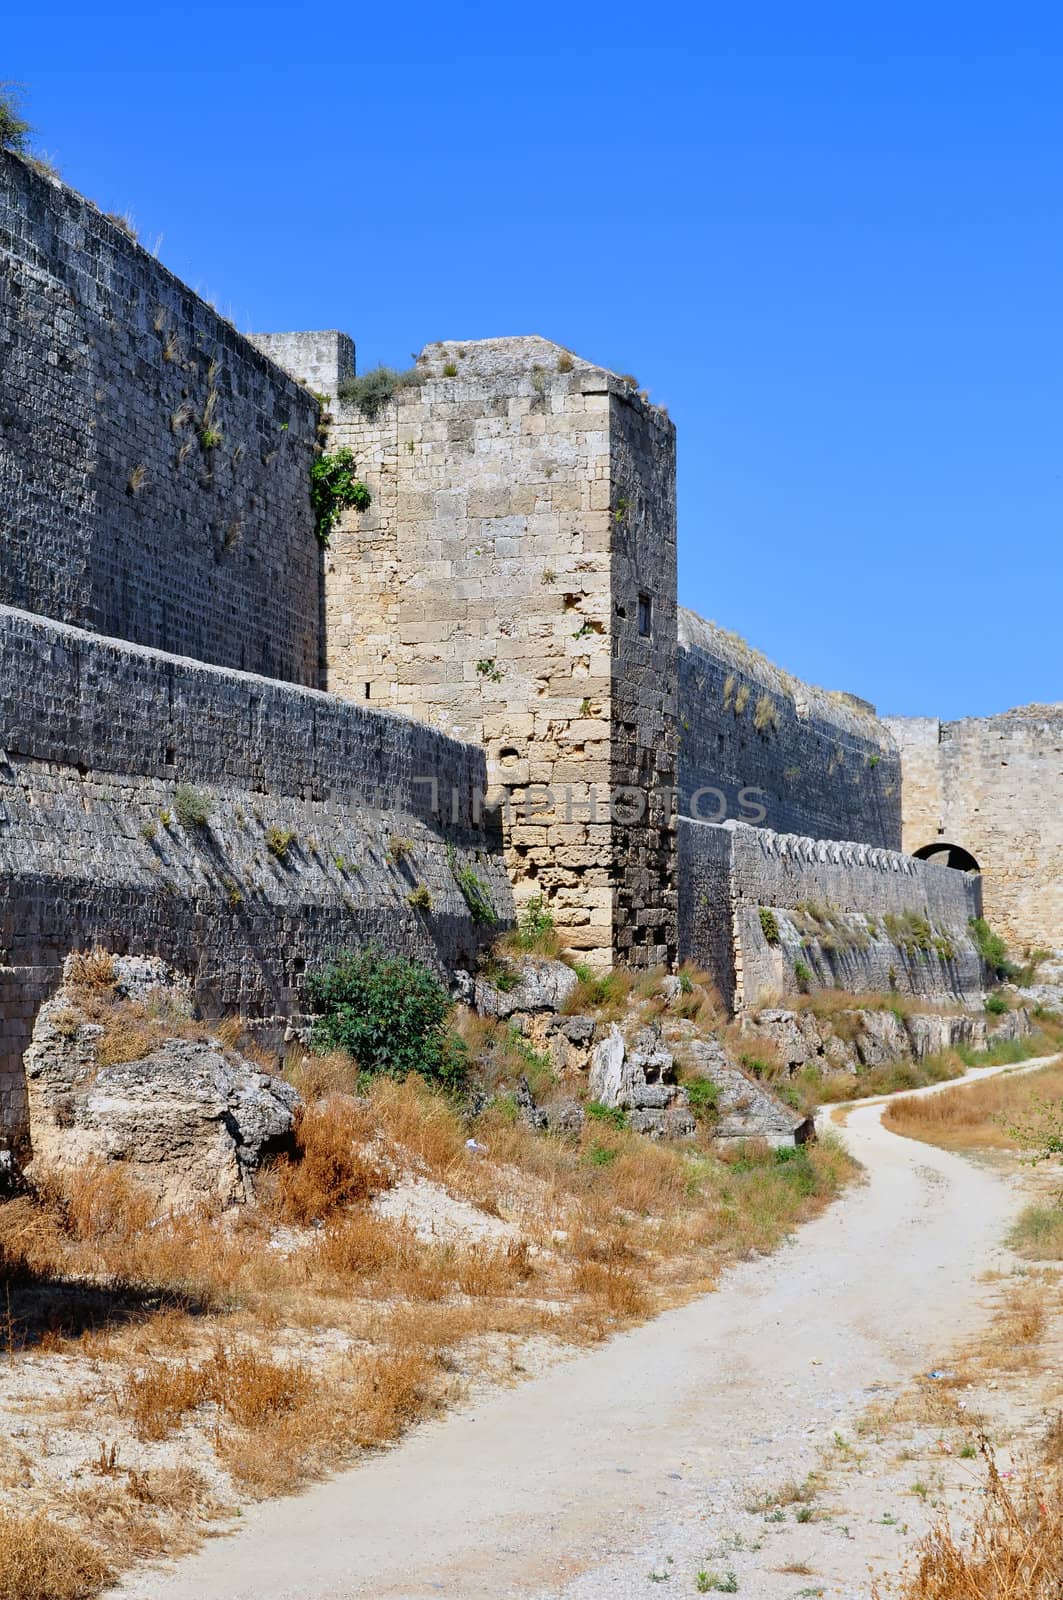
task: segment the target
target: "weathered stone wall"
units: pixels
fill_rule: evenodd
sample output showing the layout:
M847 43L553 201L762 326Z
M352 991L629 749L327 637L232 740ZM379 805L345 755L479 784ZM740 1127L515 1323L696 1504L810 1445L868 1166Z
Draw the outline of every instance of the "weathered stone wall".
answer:
M375 939L443 969L471 962L486 928L474 924L452 868L467 865L481 878L503 923L513 915L498 839L473 821L473 797L485 782L483 754L427 727L309 690L189 662L0 607L0 1126L17 1134L24 1117L21 1062L37 1007L57 984L66 953L98 944L120 953L157 955L190 977L204 1006L256 1016L296 1010L302 971L334 948ZM204 826L181 821L177 786L191 785L210 810ZM424 885L431 907L417 908L406 897ZM439 811L432 810L433 779L438 785Z
M886 723L899 745L902 761L903 848L909 852L952 844L972 854L981 868L986 918L1017 946L1063 947L1063 704L1025 706L993 717L945 722L929 718L889 718Z
M507 861L519 901L544 896L566 941L603 966L618 952L639 965L669 960L675 951L674 834L668 796L675 777L675 559L674 428L628 384L540 338L432 345L418 359L419 384L402 388L372 421L346 401L335 406L329 447L349 446L374 497L368 512L346 514L327 553L325 583L327 683L331 691L398 710L486 747L492 792L506 799ZM610 790L620 784L640 791L610 814ZM647 633L639 632L639 594L651 601Z
M321 558L308 501L318 411L316 402L124 231L74 191L41 175L14 155L0 151L0 601L99 632L224 665L315 686L318 680Z
M981 898L978 877L859 843L815 840L729 822L720 826L681 819L679 860L682 954L709 970L732 1009L758 1004L766 995L796 992L802 985L799 962L808 969L807 982L857 993L896 990L936 998L972 996L981 991L987 976L969 933L969 920L981 913ZM773 912L778 936L769 939L760 909Z
M678 691L680 726L680 804L683 813L710 822L745 821L814 838L849 839L891 849L901 848L900 759L892 736L868 704L853 696L807 685L785 673L736 636L681 607L679 615Z

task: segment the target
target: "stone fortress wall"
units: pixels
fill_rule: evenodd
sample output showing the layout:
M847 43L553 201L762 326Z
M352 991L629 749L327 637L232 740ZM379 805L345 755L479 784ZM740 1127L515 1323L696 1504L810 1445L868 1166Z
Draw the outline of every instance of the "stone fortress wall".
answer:
M823 839L850 839L893 850L901 849L901 757L888 727L876 717L874 708L857 697L809 686L787 674L737 636L680 607L678 671L680 730L679 776L681 813L711 822L757 820L766 828Z
M979 877L867 844L794 836L734 822L716 825L681 818L679 826L680 940L683 952L713 974L725 1002L735 1011L756 1006L769 996L797 992L811 982L856 993L896 991L939 999L967 999L982 990L989 978L970 935L969 920L982 914Z
M300 974L335 948L374 940L426 962L441 973L475 964L477 947L496 930L474 922L456 875L474 871L503 925L512 918L512 899L497 838L469 801L485 784L483 753L422 724L281 682L217 668L95 635L0 606L0 1130L18 1133L24 1109L21 1060L39 1004L57 987L65 954L99 944L118 953L159 955L193 980L199 1002L217 1015L283 1016L300 1010ZM178 787L190 787L209 813L201 825L183 819Z
M995 716L946 722L931 718L890 718L886 722L900 749L903 766L902 809L904 850L927 853L932 860L952 845L970 853L981 868L987 919L1014 943L1055 949L1063 945L1063 704L1025 706Z
M318 403L89 201L0 150L0 602L95 631L235 668L317 686L321 560L306 488L318 418Z
M676 609L675 428L631 383L539 337L439 343L424 349L412 381L369 418L339 391L355 370L353 342L342 332L242 336L86 200L0 152L0 1023L0 1090L5 1127L19 1129L22 1044L68 950L98 942L164 958L193 976L204 1004L267 1016L297 1007L300 972L335 947L375 937L445 970L472 960L484 935L458 879L474 871L505 925L518 905L542 894L567 944L594 964L653 965L689 953L711 968L736 1006L811 963L818 981L971 993L984 978L965 936L977 880L901 856L898 742L906 757L905 848L966 830L1010 933L1060 943L1058 836L1029 791L1058 780L1058 707L1011 714L1003 745L945 724L934 741L879 722L864 702L797 684L722 630ZM324 558L314 534L308 472L320 444L351 448L373 497L367 511L345 511ZM756 791L763 829L685 821L699 790L720 789L728 813L743 817L742 790ZM1051 846L1019 856L1010 887L998 855L1015 847L1020 812ZM176 795L193 785L210 808L202 825L180 821ZM760 911L777 910L778 939L768 940Z
M600 967L616 958L647 967L674 959L677 935L672 798L676 777L676 562L674 428L631 384L541 338L432 344L417 359L417 383L399 389L372 420L342 398L331 406L330 448L350 447L374 499L367 512L346 514L331 541L325 567L325 660L330 690L420 719L485 747L492 798L504 803L507 860L518 902L542 895L567 943ZM333 336L323 335L323 349L285 334L261 345L324 380Z

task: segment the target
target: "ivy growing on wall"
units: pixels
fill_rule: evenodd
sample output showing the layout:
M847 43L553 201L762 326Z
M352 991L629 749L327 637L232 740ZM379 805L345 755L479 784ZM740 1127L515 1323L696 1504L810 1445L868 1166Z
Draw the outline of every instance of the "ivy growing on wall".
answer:
M317 537L322 546L327 546L330 534L343 509L352 507L360 511L367 509L371 502L371 494L365 483L357 478L353 452L348 448L342 448L335 452L322 454L312 463L310 492Z

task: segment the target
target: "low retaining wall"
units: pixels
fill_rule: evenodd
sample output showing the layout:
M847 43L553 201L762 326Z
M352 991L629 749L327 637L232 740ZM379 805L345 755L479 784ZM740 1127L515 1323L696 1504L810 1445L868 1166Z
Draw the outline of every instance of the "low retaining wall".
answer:
M489 928L474 921L454 871L474 870L503 924L513 917L498 835L476 820L475 797L487 785L483 752L420 724L310 690L199 664L0 607L0 1130L17 1137L25 1121L22 1060L36 1010L57 985L66 953L99 944L119 953L156 954L191 978L204 1008L263 1016L295 1010L304 969L338 947L376 939L441 971L470 963ZM190 820L177 792L190 789L207 812L202 825Z
M818 840L730 823L717 826L680 819L680 954L709 970L732 1010L755 1004L765 995L792 993L809 986L839 987L852 992L897 990L934 998L963 998L980 992L988 977L969 932L969 920L982 914L979 878L860 843Z

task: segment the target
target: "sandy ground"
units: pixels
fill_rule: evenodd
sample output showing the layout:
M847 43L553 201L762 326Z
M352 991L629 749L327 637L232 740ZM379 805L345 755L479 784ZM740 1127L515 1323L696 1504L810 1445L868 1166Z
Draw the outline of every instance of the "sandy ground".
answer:
M212 1542L173 1569L142 1572L113 1593L125 1600L486 1600L627 1600L657 1594L693 1595L702 1571L721 1589L776 1600L823 1594L857 1600L871 1593L869 1570L891 1571L932 1514L932 1495L906 1486L913 1469L849 1472L844 1503L765 1510L775 1490L851 1450L858 1420L873 1404L886 1404L985 1323L990 1295L983 1275L1012 1268L1000 1239L1022 1200L1018 1185L990 1169L882 1129L878 1101L832 1111L868 1179L771 1257L734 1268L717 1291L513 1389L478 1396L469 1407L419 1429L398 1447L296 1498L249 1508L236 1535Z

